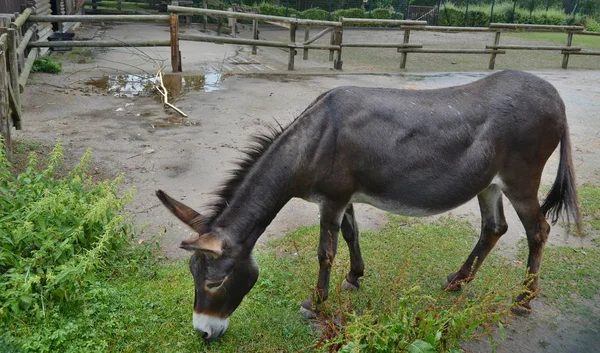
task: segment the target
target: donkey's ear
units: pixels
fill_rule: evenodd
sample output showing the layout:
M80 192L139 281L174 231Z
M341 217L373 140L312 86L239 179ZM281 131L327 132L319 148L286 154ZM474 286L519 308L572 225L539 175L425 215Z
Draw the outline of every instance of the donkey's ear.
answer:
M169 196L161 190L157 190L156 195L167 208L178 218L193 229L200 234L206 233L206 229L205 225L206 221L205 217L195 211L191 208L175 200Z
M200 235L200 237L189 240L183 241L180 246L180 248L190 251L199 251L204 252L216 257L220 257L223 253L224 241L214 236L209 233Z

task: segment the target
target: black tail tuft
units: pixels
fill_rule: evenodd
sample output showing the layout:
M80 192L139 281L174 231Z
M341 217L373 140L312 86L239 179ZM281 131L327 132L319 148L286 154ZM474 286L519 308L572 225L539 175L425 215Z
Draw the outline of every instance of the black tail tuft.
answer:
M567 127L561 141L559 166L556 178L546 198L541 207L541 210L545 216L550 218L553 225L558 221L560 214L564 211L569 224L573 220L577 227L578 232L581 233L582 226L575 181L575 177L571 151L569 131Z

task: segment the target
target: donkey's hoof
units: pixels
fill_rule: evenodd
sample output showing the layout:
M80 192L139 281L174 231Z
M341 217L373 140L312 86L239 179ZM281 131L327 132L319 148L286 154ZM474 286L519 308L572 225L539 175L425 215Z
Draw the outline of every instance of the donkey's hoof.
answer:
M462 289L461 285L463 281L462 281L457 278L459 277L457 273L453 273L449 275L448 275L442 288L445 291L459 291Z
M524 316L532 312L532 308L530 302L532 298L531 296L526 293L525 293L518 295L515 299L511 308L511 312L516 315L520 316Z
M514 303L514 304L511 308L511 312L516 315L519 316L525 316L531 313L532 309L529 303Z
M359 286L351 283L346 279L344 279L341 285L343 289L351 291L360 289L359 288Z
M313 309L313 304L312 300L306 300L301 304L300 308L300 312L303 317L307 319L314 319L318 316L318 312L314 307Z
M307 309L302 306L300 306L300 314L306 319L315 319L316 317L316 315L314 311Z
M442 288L444 291L459 291L462 289L461 284L460 282L454 282L447 279L443 285Z

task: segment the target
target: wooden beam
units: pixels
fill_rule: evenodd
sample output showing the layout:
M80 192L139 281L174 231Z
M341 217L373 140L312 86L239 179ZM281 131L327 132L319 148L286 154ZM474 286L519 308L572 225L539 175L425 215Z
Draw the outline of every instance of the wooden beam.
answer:
M258 40L212 36L201 36L197 35L179 34L179 40L195 41L204 42L209 42L217 44L227 44L250 45L254 45L267 47L290 48L297 48L301 49L305 48L327 50L337 50L341 47L334 45L325 45L313 44L307 45L287 43L274 41Z
M144 40L139 40L135 41L61 41L38 41L30 42L28 46L30 48L43 48L47 47L51 48L56 47L170 47L171 45L170 40L161 40L163 41L156 40L152 41Z
M391 26L414 25L426 25L428 21L406 20L401 20L381 19L359 18L340 18L340 21L344 26L349 25L384 25Z
M30 22L49 22L53 23L70 22L170 22L170 15L30 15L27 21Z
M579 47L563 46L546 46L524 45L486 45L486 49L496 49L519 50L552 50L575 51L579 51L583 48Z
M204 14L215 17L230 17L248 19L255 19L263 21L271 21L289 23L294 23L298 25L307 25L305 24L324 26L341 26L341 22L317 20L312 20L292 18L267 15L254 14L250 13L233 12L217 10L174 6L168 6L167 8L169 12L180 13L188 13L200 15L204 15Z
M567 26L545 25L523 24L494 23L492 23L488 26L491 28L501 28L517 30L543 30L559 32L568 31L581 31L585 30L583 26Z
M342 44L342 47L354 47L375 48L422 48L424 44L416 44L394 43L345 43L347 44Z
M506 52L505 50L477 49L435 49L423 48L421 49L417 48L413 49L411 48L403 49L401 48L397 50L401 52L416 53L425 53L448 54L489 54L493 53L498 54L505 54Z

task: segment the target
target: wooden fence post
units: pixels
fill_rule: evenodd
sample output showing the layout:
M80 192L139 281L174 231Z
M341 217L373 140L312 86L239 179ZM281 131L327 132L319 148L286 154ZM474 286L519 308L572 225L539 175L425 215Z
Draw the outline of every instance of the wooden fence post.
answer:
M253 20L253 39L258 41L259 37L258 24L258 20ZM255 55L257 54L257 47L258 46L254 45L252 47L252 54Z
M221 35L222 27L222 18L220 15L217 19L217 36L219 36ZM223 12L224 6L223 4L219 4L219 10Z
M407 56L408 53L405 51L404 50L401 54L401 56L400 69L404 69L406 68ZM406 29L404 31L403 43L406 44L410 43L409 42L410 36L410 30Z
M569 58L569 53L567 50L563 55L562 67L563 69L567 69ZM573 32L571 31L568 32L567 43L567 47L570 47L572 44Z
M0 34L0 133L2 136L7 158L10 162L12 159L11 127L9 113L9 102L8 77L8 72L6 68L6 61L5 61L7 45L6 46L7 38L7 34ZM4 26L4 19L0 18L0 27Z
M17 130L21 130L21 107L20 92L18 84L19 71L18 70L18 62L16 50L17 35L16 26L11 23L11 27L8 31L7 49L5 55L8 65L8 70L9 84L12 90L9 87L8 93L9 93L8 97L13 100L13 104L14 110L12 116L13 116L12 120L14 125Z
M342 51L343 29L342 27L336 27L334 30L335 35L334 44L340 47L337 50L336 60L334 62L334 69L340 70L342 69L342 65L343 63L341 59Z
M496 52L495 52L490 55L489 66L487 67L491 70L493 70L495 66ZM496 33L495 31L494 46L495 46L499 45L501 33L501 31L497 31ZM493 49L496 50L496 48Z
M208 16L207 15L203 15L203 29L207 29ZM203 0L203 7L204 9L208 9L208 5L207 0Z
M296 54L296 48L290 46L289 51L289 55L288 70L292 71L293 69L294 71L294 58ZM290 42L291 44L295 44L296 38L297 23L290 23Z
M305 34L304 39L306 43L309 40L310 36L310 25L307 24L305 27ZM303 60L308 60L308 50L306 47L303 51Z
M171 58L172 70L175 74L175 72L181 72L181 60L179 48L178 35L178 14L171 14L170 21L170 29L171 51Z
M330 45L334 45L335 41L335 31L333 31L331 32L330 41ZM329 50L329 61L333 61L334 59L334 50L332 49L333 50ZM341 22L341 19L340 20Z

